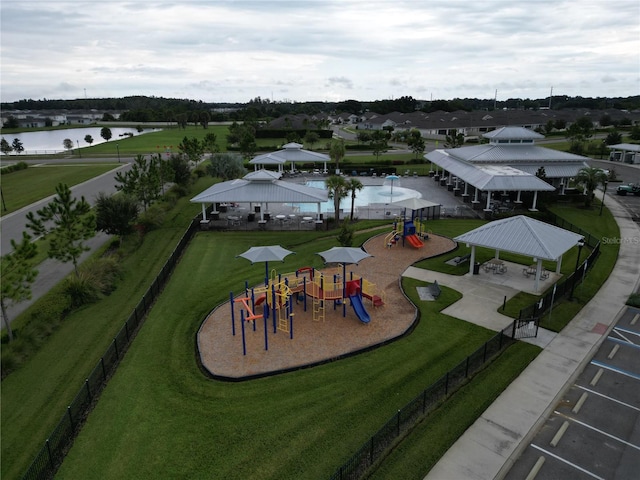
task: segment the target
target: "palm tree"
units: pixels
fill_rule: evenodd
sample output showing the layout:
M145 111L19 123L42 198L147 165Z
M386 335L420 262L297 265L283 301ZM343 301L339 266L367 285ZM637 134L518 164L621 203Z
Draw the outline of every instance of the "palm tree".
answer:
M353 221L354 209L355 200L357 192L361 190L364 186L358 179L352 178L347 184L348 192L352 193L351 194L351 201L350 220Z
M344 158L345 154L345 146L344 142L341 138L340 140L332 142L329 149L329 153L330 157L336 164L336 171L339 172L339 165L340 161Z
M575 179L577 183L583 185L586 191L585 204L585 208L590 208L593 197L593 193L596 188L607 180L607 177L603 170L599 168L589 167L585 167L580 170L576 176Z
M333 199L334 205L336 224L339 224L340 201L348 195L349 191L349 185L343 177L337 175L333 175L327 178L326 183L329 198Z

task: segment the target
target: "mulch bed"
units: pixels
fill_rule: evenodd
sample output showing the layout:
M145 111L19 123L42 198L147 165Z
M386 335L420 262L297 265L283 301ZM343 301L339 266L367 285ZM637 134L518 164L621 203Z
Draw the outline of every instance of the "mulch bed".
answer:
M214 378L233 380L258 377L318 364L373 347L402 335L409 330L416 320L417 310L402 293L400 286L400 278L405 269L419 260L441 254L455 248L455 242L448 238L432 234L421 249L399 244L387 249L385 241L386 233L371 238L364 245L364 249L374 257L362 261L357 265L347 265L347 276L351 271L371 282L384 291L385 306L374 308L369 301L363 298L364 305L371 318L370 324L361 323L347 302L345 318L342 305L334 307L333 302L327 302L324 321L313 321L311 298L307 298L307 312L304 311L303 301L294 302L293 317L293 338L286 332L278 330L274 335L271 319L267 321L268 341L268 350L265 350L264 322L262 318L255 321L255 332L251 322L245 322L246 356L243 352L239 303L235 308L236 336L232 335L230 304L226 302L214 309L204 321L197 335L198 349L202 366Z

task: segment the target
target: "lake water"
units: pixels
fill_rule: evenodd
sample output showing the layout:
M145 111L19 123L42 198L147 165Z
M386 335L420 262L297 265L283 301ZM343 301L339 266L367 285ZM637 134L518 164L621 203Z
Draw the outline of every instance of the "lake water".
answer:
M398 186L399 180L394 181L392 190L391 181L385 180L385 184L378 186L364 186L363 189L356 193L355 207L372 205L373 204L386 204L410 198L421 198L421 193L415 190ZM302 212L317 212L317 204L308 204L292 204ZM334 206L333 199L321 204L321 212L325 213L330 212L334 212ZM351 207L351 195L341 200L340 207L343 211L350 211ZM327 189L324 181L308 181L304 185L325 190Z
M102 127L88 127L86 128L76 128L70 129L27 132L11 134L2 134L2 137L11 145L14 139L17 138L21 141L25 150L22 154L51 154L65 151L63 144L64 139L71 139L74 145L74 149L87 147L104 143L106 142L100 135ZM142 132L138 132L136 128L118 127L109 127L112 133L112 137L109 141L116 144L119 139L128 138L124 135L130 133L135 136L160 130L160 129L145 128ZM90 145L84 139L86 135L91 135L94 142ZM114 145L114 153L116 148Z

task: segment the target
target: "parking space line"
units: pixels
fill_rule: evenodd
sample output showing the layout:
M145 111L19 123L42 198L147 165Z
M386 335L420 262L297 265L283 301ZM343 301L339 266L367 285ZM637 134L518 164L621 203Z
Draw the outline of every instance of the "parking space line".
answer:
M640 446L633 444L613 435L610 434L592 426L578 420L574 418L572 418L557 411L554 411L554 413L560 416L569 420L574 423L576 423L586 428L601 434L609 438L617 441L623 444L640 451Z
M640 412L640 408L637 407L626 403L609 396L603 394L598 392L579 385L576 385L576 387L598 396L614 402L626 407L627 407Z
M640 349L640 345L638 345L632 342L628 339L621 340L617 338L609 336L606 338L610 341L620 344L628 346L632 348ZM623 335L618 334L621 336Z
M590 383L591 386L596 386L596 385L598 382L604 371L601 367L596 373L592 379Z
M639 380L640 380L640 375L621 369L610 366L596 360L592 360L591 363L592 364L611 371Z
M595 479L602 480L606 480L606 479L595 474L573 463L540 447L534 444L531 444L532 447L546 454L551 457L572 467L590 476Z
M636 314L630 323L630 325L635 325L640 317L640 313L639 313L637 314Z
M619 344L615 344L611 350L607 357L609 359L613 359L613 358L617 352L620 346Z

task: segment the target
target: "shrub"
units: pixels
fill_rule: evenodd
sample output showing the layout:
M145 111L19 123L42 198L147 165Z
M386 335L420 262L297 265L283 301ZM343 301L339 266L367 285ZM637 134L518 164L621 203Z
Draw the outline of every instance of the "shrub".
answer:
M16 171L23 170L28 168L28 164L22 161L5 167L4 166L1 170L2 174L7 174L12 173Z
M636 293L635 293L631 295L626 303L627 305L640 308L640 294Z
M156 203L147 208L147 210L138 216L138 231L142 234L148 231L158 228L164 221L167 206L164 206L158 203Z
M69 298L70 303L73 308L96 302L101 296L110 294L115 288L117 280L120 275L120 267L116 256L110 256L93 260L83 264L77 275L71 275L65 282L64 291Z

